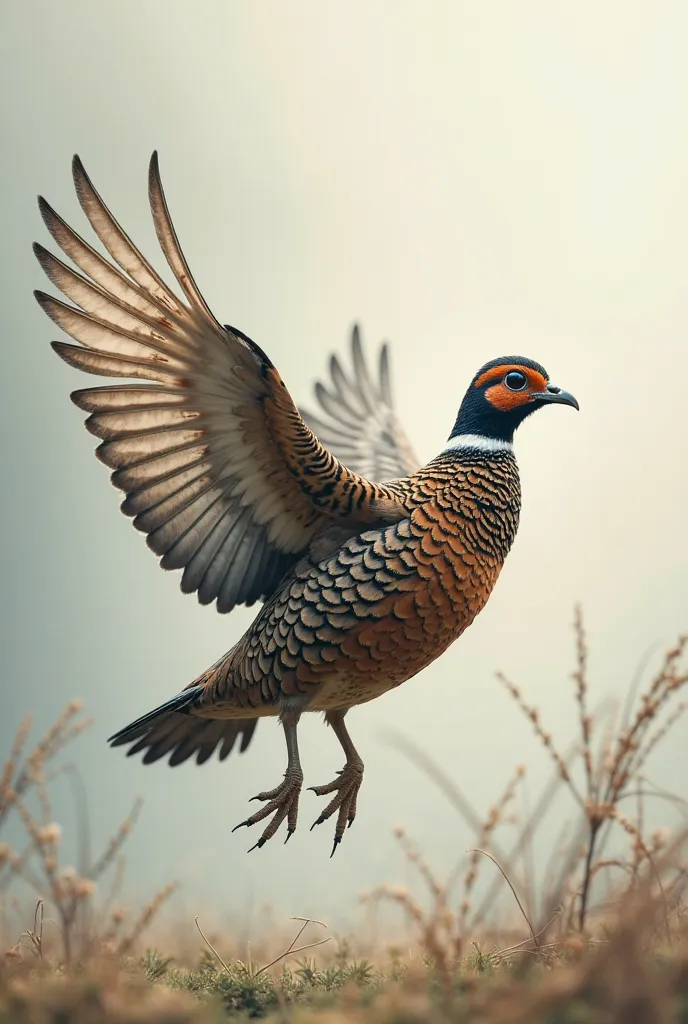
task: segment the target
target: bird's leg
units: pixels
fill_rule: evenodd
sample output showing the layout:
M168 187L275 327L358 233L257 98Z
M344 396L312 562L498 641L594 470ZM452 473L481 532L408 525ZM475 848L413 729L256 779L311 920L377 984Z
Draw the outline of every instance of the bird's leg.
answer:
M301 712L285 711L280 718L284 731L288 755L288 762L283 782L273 790L262 792L250 799L254 800L267 801L266 806L237 825L232 831L244 826L251 826L272 814L273 816L259 839L249 851L263 846L276 832L286 817L288 829L285 844L295 831L297 823L299 798L303 781L303 774L299 757L297 737L297 726Z
M334 797L312 825L311 829L327 820L335 811L339 811L336 823L332 856L342 839L346 827L351 825L355 819L357 796L363 778L364 764L353 743L344 722L345 710L326 712L326 723L331 726L341 745L346 756L346 763L333 782L326 785L309 787L316 795L323 796L334 792Z

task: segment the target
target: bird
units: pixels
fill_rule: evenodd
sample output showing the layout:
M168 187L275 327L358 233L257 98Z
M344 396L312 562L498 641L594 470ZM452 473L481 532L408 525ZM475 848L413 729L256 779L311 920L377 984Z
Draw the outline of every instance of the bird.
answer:
M112 735L108 741L149 764L166 756L172 767L193 757L201 765L216 752L223 761L236 745L245 752L260 718L277 717L284 733L287 767L279 784L252 797L263 805L235 828L267 822L251 850L263 847L286 821L286 843L296 829L304 777L298 746L298 724L303 713L322 712L340 745L346 762L333 781L309 788L329 800L311 827L334 818L333 854L354 820L365 765L347 730L346 713L413 678L457 640L487 603L517 532L522 500L513 434L529 415L554 403L579 408L574 396L552 383L542 364L522 356L497 357L482 365L468 384L445 447L426 464L418 459L397 418L391 395L388 348L382 347L376 379L369 373L357 328L352 337L353 374L333 356L328 385L316 383L318 414L301 413L269 355L243 332L216 319L193 278L171 219L155 151L149 163L148 198L158 242L179 289L170 287L130 239L97 192L78 155L72 163L78 202L109 259L76 233L41 196L37 203L48 231L72 266L35 242L33 250L45 274L67 301L38 290L33 294L44 311L72 340L52 341L52 349L69 365L86 373L126 381L76 390L70 395L99 444L95 454L111 471L111 483L125 495L121 507L166 570L182 570L180 589L222 613L261 602L254 621L229 651L169 700Z

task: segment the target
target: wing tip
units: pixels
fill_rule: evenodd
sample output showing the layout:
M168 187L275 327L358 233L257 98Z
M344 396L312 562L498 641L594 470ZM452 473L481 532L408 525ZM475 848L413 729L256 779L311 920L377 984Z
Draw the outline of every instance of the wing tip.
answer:
M165 206L166 202L161 176L158 152L157 149L152 152L149 162L148 173L148 188L151 201L156 197L161 200Z
M60 341L51 341L50 345L54 352L67 364L77 369L83 369L79 363L78 358L78 353L83 350L86 346L79 345L75 345Z
M99 198L96 190L91 180L79 155L74 153L71 165L73 183L78 200L84 212L88 215L87 207L94 198Z
M75 180L79 177L88 178L84 165L78 153L74 153L72 159L71 164L72 174Z
M54 217L55 212L43 195L39 194L37 197L37 202L38 208L43 220L47 224L49 218Z
M41 289L33 289L33 296L38 304L44 312L48 313L48 308L53 300L53 297ZM34 249L35 254L42 266L42 260L40 255ZM38 245L38 243L34 243L34 247Z
M39 211L46 227L54 239L62 246L58 236L59 229L66 229L68 233L72 231L63 219L45 198L41 194L37 198Z
M32 251L43 271L47 274L47 269L51 262L54 258L48 249L39 242L35 241L32 244ZM43 295L47 294L38 289L34 289L34 296L40 304L38 297L39 294Z

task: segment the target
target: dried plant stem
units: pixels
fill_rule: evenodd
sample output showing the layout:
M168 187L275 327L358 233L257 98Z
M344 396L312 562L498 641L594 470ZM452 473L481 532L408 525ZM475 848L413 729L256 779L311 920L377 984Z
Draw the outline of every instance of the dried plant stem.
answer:
M496 866L506 881L527 924L531 933L532 940L536 947L538 946L537 935L512 882L498 861L487 851L480 849L471 849L466 852L480 854L491 860Z
M135 923L129 935L121 940L117 948L118 955L122 955L128 951L143 931L150 923L159 911L162 905L178 887L177 882L172 882L162 888L149 902L144 908Z
M133 828L143 805L142 799L137 797L131 810L109 842L101 857L90 867L88 873L90 878L97 879L106 871L115 860L123 844Z
M593 874L593 865L598 835L604 819L590 821L583 873L583 880L579 906L578 919L579 930L584 931Z
M489 810L478 837L478 843L481 848L486 847L490 844L495 830L505 817L505 812L510 803L514 800L519 785L524 781L525 767L519 764L497 801ZM463 895L460 910L458 926L461 933L465 932L467 924L471 895L477 880L480 860L479 851L474 849L470 854L463 881ZM450 877L446 887L448 891L453 886L455 871Z
M258 969L252 976L257 977L286 957L324 944L330 941L330 937L314 942L305 944L297 947L296 944L310 922L325 928L329 926L318 920L310 918L292 917L291 920L303 922L301 927L287 949L271 961ZM200 925L198 915L194 920L201 937L227 974L230 974L230 969L226 963L204 933Z
M198 915L194 919L196 926L203 940L221 965L227 974L231 973L227 965L213 945L210 942L204 933L200 925Z
M593 799L596 795L596 789L591 748L592 736L592 719L588 711L587 700L588 685L587 678L587 662L588 652L581 608L577 605L574 611L574 630L576 642L576 655L577 665L573 675L575 686L576 701L578 708L587 791L589 799Z
M552 759L562 779L567 785L572 794L581 807L585 807L585 801L578 787L572 778L565 760L554 744L551 735L542 727L538 710L526 703L518 687L513 684L503 673L499 672L495 676L504 687L530 722L536 734Z
M309 918L301 918L297 917L290 919L304 922L302 926L288 948L276 958L256 971L256 977L289 955L322 945L330 941L330 937L314 942L303 945L295 948L296 943L310 922L319 925L327 929L327 925L317 920Z
M557 911L550 919L535 935L531 935L531 937L513 945L497 951L491 955L491 958L498 959L515 951L530 952L521 948L527 943L536 940L546 933L559 915L560 911ZM558 943L552 943L545 946L536 944L536 951L553 946L558 945Z

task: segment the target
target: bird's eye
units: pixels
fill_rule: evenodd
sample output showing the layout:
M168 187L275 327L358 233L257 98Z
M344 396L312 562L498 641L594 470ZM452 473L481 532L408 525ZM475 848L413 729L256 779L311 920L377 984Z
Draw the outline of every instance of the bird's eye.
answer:
M527 378L521 371L511 371L504 377L504 383L509 390L516 391L520 391L524 389L528 383Z

